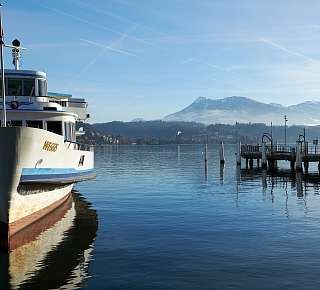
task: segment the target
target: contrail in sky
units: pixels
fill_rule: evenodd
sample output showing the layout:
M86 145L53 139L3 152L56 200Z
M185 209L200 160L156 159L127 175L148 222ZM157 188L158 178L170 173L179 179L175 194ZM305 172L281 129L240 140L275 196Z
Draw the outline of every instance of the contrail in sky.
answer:
M74 80L78 78L83 74L88 71L91 66L92 66L107 53L110 49L106 49L104 44L103 46L100 53L96 55L95 56L92 60L88 62L78 71L77 75L74 75L71 79L70 77L70 81L68 85L70 86L73 81ZM128 33L124 33L122 36L112 42L107 46L113 48L113 51L115 48L113 47L125 39L129 36ZM134 27L130 29L127 31L129 32L135 29L137 27ZM89 44L93 45L97 46L96 45L91 43L93 42L91 40ZM88 43L88 40L81 39L85 42ZM98 46L101 47L101 45Z
M194 63L198 63L206 66L212 68L212 69L226 72L230 72L231 70L227 68L222 67L202 60L195 57L184 60L184 61L180 62L183 64Z
M115 52L131 56L137 57L137 55L127 51L115 48L111 46L105 45L91 40L85 39L79 39L82 41L95 46Z
M126 35L123 33L110 28L103 25L98 24L79 17L70 13L62 11L58 9L51 7L45 6L47 5L40 4L39 6L46 9L73 19L91 26L93 26L97 28L109 31L116 34L121 35L119 36ZM149 45L153 45L152 44L144 40L133 36L129 36L129 38Z
M77 5L79 5L79 4L94 12L101 14L106 15L121 21L124 22L128 23L132 25L138 26L142 28L157 33L159 33L164 34L148 26L144 25L141 24L121 15L116 14L107 10L105 10L101 9L96 6L92 5L89 3L83 1L77 0L69 0L71 1ZM151 45L152 45L152 43L148 43Z
M291 50L275 42L268 39L262 38L259 41L269 45L282 51L288 53L286 54L297 56L305 59L306 60L313 62L319 63L320 61L314 58L308 56L304 54L294 51Z

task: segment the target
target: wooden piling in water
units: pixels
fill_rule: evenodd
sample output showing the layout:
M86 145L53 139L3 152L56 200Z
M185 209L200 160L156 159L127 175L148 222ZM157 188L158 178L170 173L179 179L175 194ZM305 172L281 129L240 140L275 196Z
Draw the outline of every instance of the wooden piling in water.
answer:
M295 161L291 160L293 161L290 161L290 167L292 172L294 172L295 168Z
M204 155L205 171L205 178L207 178L208 172L208 156L207 143L205 143L204 148Z
M254 166L253 161L253 160L252 157L249 161L250 170L251 169L253 169L253 164Z
M262 163L261 161L262 165L261 163L263 169L266 169L267 167L267 162L266 147L266 143L264 142L262 142Z
M303 170L302 165L302 154L301 150L302 148L302 144L301 142L297 142L296 145L296 162L295 167L296 171L301 171Z
M241 168L241 141L238 142L238 143L236 155L236 160L237 166L240 166Z
M224 164L225 162L224 146L223 142L221 140L219 150L220 160L220 164Z

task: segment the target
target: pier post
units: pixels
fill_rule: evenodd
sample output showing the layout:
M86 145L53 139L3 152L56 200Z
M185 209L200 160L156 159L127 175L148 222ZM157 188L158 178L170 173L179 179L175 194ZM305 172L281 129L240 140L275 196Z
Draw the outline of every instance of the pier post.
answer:
M264 142L262 142L262 163L261 161L262 165L262 168L265 169L267 168L267 162L266 147L266 143Z
M297 196L299 197L303 197L303 190L302 177L302 173L301 171L297 171L296 174L296 180Z
M250 169L253 169L253 159L251 158L249 162Z
M260 160L261 159L257 158L257 166L259 169L260 165Z
M267 171L266 169L262 169L262 187L264 192L266 191L267 185Z
M270 171L274 171L275 167L274 169L274 160L270 159L268 161L269 169Z
M220 168L220 183L222 186L224 179L224 167L225 167L224 163L221 163Z
M237 146L236 160L237 166L240 166L241 168L241 143L240 140Z
M295 167L296 171L301 171L303 170L302 165L302 155L301 157L302 153L301 151L302 147L302 143L298 141L296 144L296 162Z
M291 160L290 163L290 167L292 172L294 172L295 168L295 161Z
M273 165L274 168L272 169L275 171L279 170L278 169L278 161L276 160L274 160Z
M220 145L219 151L220 159L220 164L224 164L225 162L224 146L223 142L221 140Z
M249 165L248 166L249 161L247 157L246 160L246 169L248 169Z
M308 174L309 162L305 161L304 164L305 175L306 174Z
M205 171L205 179L207 179L208 171L208 156L207 143L205 143L204 148L204 155Z

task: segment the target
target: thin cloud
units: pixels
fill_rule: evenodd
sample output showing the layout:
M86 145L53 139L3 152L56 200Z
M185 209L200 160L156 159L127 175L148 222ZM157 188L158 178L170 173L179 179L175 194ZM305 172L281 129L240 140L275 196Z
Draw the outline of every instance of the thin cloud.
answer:
M115 52L126 55L137 57L137 55L127 51L120 49L115 48L111 46L105 45L91 40L85 39L79 39L82 41L95 46L99 47Z
M320 60L313 58L301 53L294 51L291 50L271 40L263 38L262 37L259 41L269 45L282 51L290 55L297 56L302 58L308 61L313 62L319 63L320 61Z

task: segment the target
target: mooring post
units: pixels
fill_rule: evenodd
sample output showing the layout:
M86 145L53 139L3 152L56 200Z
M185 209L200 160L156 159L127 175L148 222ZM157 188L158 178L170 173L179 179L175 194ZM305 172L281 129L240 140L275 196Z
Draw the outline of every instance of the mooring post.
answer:
M273 165L274 169L272 170L277 171L278 169L278 161L276 160L274 160L274 164Z
M236 160L237 166L240 166L241 168L241 142L240 140L237 146Z
M263 191L265 191L267 187L267 171L266 169L262 169L262 185Z
M268 166L270 171L274 171L274 160L270 159L268 161L268 165L270 166Z
M305 160L304 165L305 174L308 174L309 163L310 162L306 161Z
M302 177L302 173L301 171L297 171L296 174L296 180L297 196L299 197L303 197L303 190Z
M295 167L296 171L301 171L303 170L302 165L302 155L301 157L302 151L301 153L302 145L302 144L299 140L296 144L296 162Z
M250 169L253 169L253 159L251 158L249 162Z
M223 142L221 140L220 145L219 151L220 159L220 164L224 164L225 162L224 146Z
M264 142L262 142L262 163L261 161L262 165L261 163L263 169L266 169L267 167L267 162L266 147L266 143Z
M223 184L224 176L224 167L225 167L224 163L221 163L220 168L220 184L222 185Z
M204 148L204 157L205 173L205 178L207 181L208 171L208 152L207 143L205 143Z
M295 168L295 161L291 160L290 163L290 167L292 172L294 172Z

